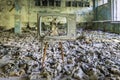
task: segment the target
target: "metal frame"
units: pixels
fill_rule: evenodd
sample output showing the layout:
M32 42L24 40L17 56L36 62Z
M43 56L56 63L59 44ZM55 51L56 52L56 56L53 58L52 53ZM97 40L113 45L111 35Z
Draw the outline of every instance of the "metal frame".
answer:
M38 13L37 16L37 22L38 26L37 24L38 30L38 34L40 37L43 36L41 32L41 26L42 28L41 23L42 16L57 16L66 17L67 21L67 35L65 36L45 36L45 40L53 39L58 40L64 40L68 39L66 40L71 39L75 39L76 37L76 15L74 14L63 14L49 13Z

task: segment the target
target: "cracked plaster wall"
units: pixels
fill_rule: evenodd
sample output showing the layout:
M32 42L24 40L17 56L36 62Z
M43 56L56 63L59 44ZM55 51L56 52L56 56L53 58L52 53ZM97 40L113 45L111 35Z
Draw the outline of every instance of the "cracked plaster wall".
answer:
M36 26L37 18L37 13L54 13L52 14L59 13L72 14L76 14L76 20L79 24L79 22L84 22L93 20L92 4L92 2L90 3L90 7L78 7L80 8L76 7L78 8L74 7L66 7L63 5L64 1L61 5L61 7L37 7L33 4L35 3L34 0L23 0L21 1L17 0L19 1L20 9L19 8L20 12L19 14L20 16L22 25L21 23L21 27L25 27L27 24L27 22L29 22L31 27L32 27ZM14 0L0 0L0 26L6 28L4 29L9 29L14 27L15 23L15 17L16 11L14 7L10 12L9 10L13 7L12 5L14 4ZM12 1L11 5L8 5L8 1Z

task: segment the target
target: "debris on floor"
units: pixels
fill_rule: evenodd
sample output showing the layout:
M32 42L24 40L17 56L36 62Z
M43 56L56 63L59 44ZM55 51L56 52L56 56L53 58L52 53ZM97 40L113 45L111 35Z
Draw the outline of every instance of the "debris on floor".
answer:
M60 43L58 42L54 42L54 44L52 44L48 42L48 45L46 49L46 56L44 60L44 68L42 64L43 55L42 50L43 52L41 44L38 39L35 38L35 33L32 34L28 33L24 33L20 35L15 35L14 33L4 32L0 32L0 76L1 78L8 77L19 77L28 76L30 80L81 80L120 80L120 35L116 34L99 31L83 31L79 30L77 34L78 38L76 40L72 41L67 41L69 40L62 42L61 48L60 47ZM63 54L64 56L64 63L63 60ZM61 53L61 49L62 47L62 55ZM84 36L81 34L82 33L84 33Z

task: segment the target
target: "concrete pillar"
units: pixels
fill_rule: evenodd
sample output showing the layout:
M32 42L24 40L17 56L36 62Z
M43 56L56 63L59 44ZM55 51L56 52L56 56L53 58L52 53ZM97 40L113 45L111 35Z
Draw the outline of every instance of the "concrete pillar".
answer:
M20 6L21 5L17 3L19 3L18 0L15 0L15 25L14 32L17 33L21 33L21 17L20 12L21 14Z
M115 8L115 0L110 0L112 1L108 0L109 1L109 5L111 6L109 6L111 10L111 20L115 21L113 20L115 20L115 16L117 16L113 13L117 13L115 11L116 6Z
M76 15L72 14L69 14L68 18L67 16L68 24L68 36L71 40L72 39L76 37Z
M91 0L93 1L93 9L94 11L96 6L95 5L95 0Z
M93 1L93 5L94 17L94 21L97 19L95 18L96 16L95 17L96 13L95 8L96 8L95 4L95 0L91 0Z
M65 7L65 1L67 0L61 0L61 7Z

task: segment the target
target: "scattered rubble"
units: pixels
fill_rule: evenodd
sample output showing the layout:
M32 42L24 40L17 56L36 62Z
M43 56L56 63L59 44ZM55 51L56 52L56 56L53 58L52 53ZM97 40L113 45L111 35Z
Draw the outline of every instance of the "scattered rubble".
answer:
M79 31L77 34L78 38L76 40L72 41L66 41L62 42L62 46L58 45L60 44L59 42L55 42L52 44L48 42L48 47L47 45L44 61L44 67L43 64L43 53L44 45L41 49L42 46L39 40L35 38L36 33L28 34L30 33L24 33L19 35L13 34L15 33L4 32L0 32L0 76L1 78L8 77L19 77L28 76L30 80L81 80L120 80L120 35L111 33L107 33L100 31Z

